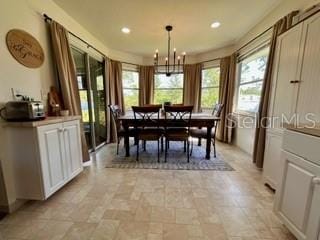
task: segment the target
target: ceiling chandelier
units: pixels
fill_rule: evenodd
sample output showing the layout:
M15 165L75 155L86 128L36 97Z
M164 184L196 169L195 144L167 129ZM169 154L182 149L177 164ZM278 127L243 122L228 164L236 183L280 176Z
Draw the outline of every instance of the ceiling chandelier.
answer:
M184 51L182 54L182 63L180 55L176 56L176 48L173 49L173 64L170 64L171 39L170 32L171 32L173 28L171 25L167 25L165 28L168 33L168 45L167 56L165 59L165 65L159 65L159 53L158 48L155 52L154 56L154 60L155 72L159 74L166 74L167 77L171 76L171 74L180 73L180 68L184 69L183 68L185 61L186 54Z

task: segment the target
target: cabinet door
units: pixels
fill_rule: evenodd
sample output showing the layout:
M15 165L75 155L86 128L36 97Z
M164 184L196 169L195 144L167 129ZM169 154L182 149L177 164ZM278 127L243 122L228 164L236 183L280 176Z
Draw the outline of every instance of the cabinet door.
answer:
M318 104L320 101L320 83L319 85L320 77L320 14L318 14L313 17L309 19L304 22L304 42L305 40L304 50L301 73L300 81L299 86L299 91L297 105L297 113L302 123L308 123L310 118L315 120L316 122L320 122L320 105Z
M280 119L274 122L274 128L280 128L281 126L281 117L284 116L289 120L293 114L295 110L296 92L296 85L289 82L297 79L299 72L298 68L301 52L302 25L301 23L283 34L278 38L277 43L276 54L274 66L272 85L270 109L269 110L269 116L275 117L279 117Z
M266 137L265 152L264 160L263 173L264 182L268 184L271 187L276 190L277 189L277 185L279 181L280 173L279 169L282 141L282 134L280 133L274 133L268 132Z
M318 204L316 202L319 197L319 193L315 191L315 186L314 181L320 174L320 167L307 161L302 158L285 151L283 151L281 157L281 169L283 173L281 183L277 192L276 193L276 210L281 218L289 229L295 234L298 239L317 239L315 238L309 238L307 234L308 228L313 221L309 221L311 215L311 208L312 204Z
M77 175L78 173L82 171L82 154L80 138L80 132L79 121L68 121L70 122L65 122L63 126L64 128L64 136L66 159L68 175L68 179L70 179Z
M62 124L52 124L44 126L38 127L38 132L39 148L41 159L41 163L43 178L45 197L46 198L48 197L65 183L67 176L65 169L66 165L64 159L64 148L63 133Z

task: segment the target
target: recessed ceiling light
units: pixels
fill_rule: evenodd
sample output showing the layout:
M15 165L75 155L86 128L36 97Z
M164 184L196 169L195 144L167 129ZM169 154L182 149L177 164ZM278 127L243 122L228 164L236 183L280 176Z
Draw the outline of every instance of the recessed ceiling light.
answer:
M120 30L124 33L129 34L130 33L130 29L126 27L124 27Z
M211 28L217 28L222 24L219 22L214 22L211 24Z

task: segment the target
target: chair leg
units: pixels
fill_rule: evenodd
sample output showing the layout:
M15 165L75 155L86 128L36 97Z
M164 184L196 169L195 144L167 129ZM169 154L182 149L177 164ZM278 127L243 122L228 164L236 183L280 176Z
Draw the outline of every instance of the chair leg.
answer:
M158 164L160 161L160 143L159 138L157 142L158 146L158 150L157 148L158 152Z
M163 144L163 135L161 138L161 151L162 153L164 149Z
M198 138L198 146L201 146L201 138Z
M137 150L136 157L136 161L139 161L139 141L138 139L137 146Z
M190 160L190 156L189 153L190 147L190 143L188 139L187 144L187 159L189 164Z
M212 141L214 152L214 158L216 158L216 150L215 139L212 139Z
M169 141L165 140L165 162L167 162L167 156L168 146L168 142Z
M193 139L191 139L191 145L190 156L192 156L193 148Z
M143 148L145 152L146 150L146 141L144 139L143 144Z
M184 141L184 152L186 152L186 141Z
M117 156L119 153L119 146L120 142L118 138L117 143Z

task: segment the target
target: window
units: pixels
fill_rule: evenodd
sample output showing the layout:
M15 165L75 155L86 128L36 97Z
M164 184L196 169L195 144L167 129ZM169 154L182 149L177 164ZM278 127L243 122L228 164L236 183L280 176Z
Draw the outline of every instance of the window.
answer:
M220 73L220 69L219 67L215 67L213 68L203 69L202 71L202 75L201 96L201 109L204 110L208 109L212 110L214 104L218 103L219 93L219 85Z
M124 71L126 70L122 71L123 87L124 102L126 109L127 110L131 110L131 106L138 106L139 104L139 77L138 72L132 71Z
M237 111L240 112L254 113L258 111L260 100L262 86L266 67L269 50L269 47L265 47L252 55L240 61L238 68L239 75L238 76L237 102Z
M154 102L157 104L161 104L165 102L170 102L174 104L183 102L183 74L173 74L169 77L168 77L164 74L156 74L155 76L154 97Z

